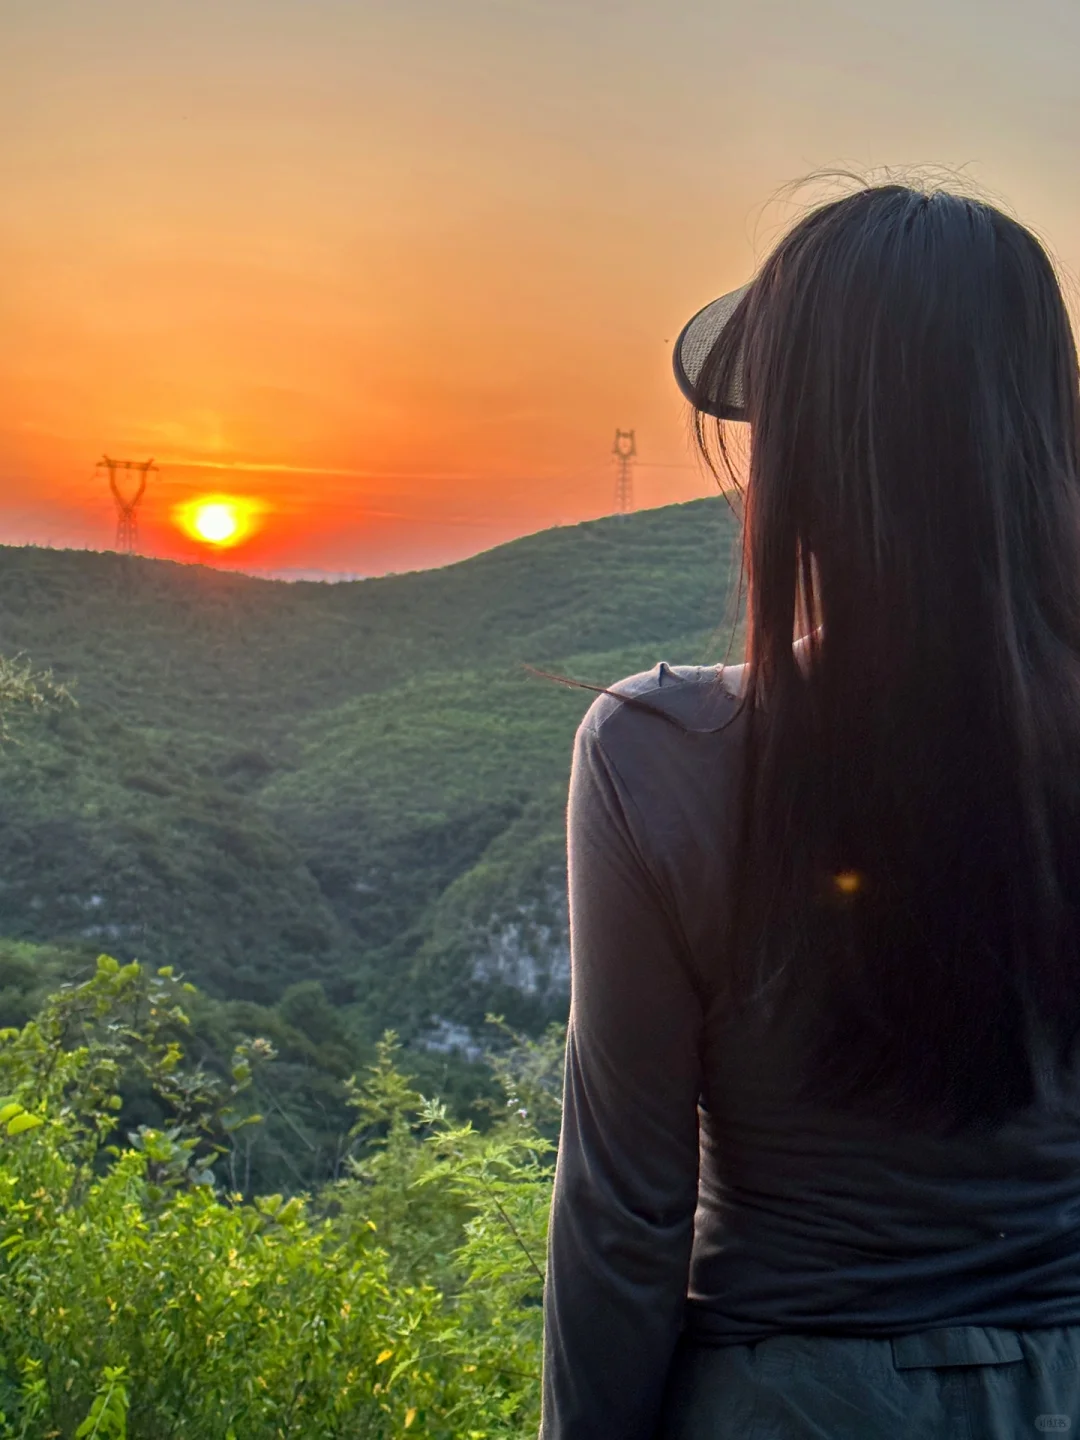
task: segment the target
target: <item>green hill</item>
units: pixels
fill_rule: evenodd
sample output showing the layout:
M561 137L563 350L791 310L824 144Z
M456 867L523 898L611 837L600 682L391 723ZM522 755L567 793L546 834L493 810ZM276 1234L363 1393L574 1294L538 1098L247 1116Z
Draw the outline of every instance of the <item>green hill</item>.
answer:
M319 980L332 1002L438 1046L465 1040L488 1008L533 1031L565 1010L566 938L562 825L571 737L591 695L528 676L527 664L602 684L654 663L715 661L726 649L735 532L726 507L717 499L554 529L438 570L335 585L271 582L200 568L112 554L0 549L0 653L26 655L72 689L78 703L22 725L0 753L0 937L179 966L212 996L270 1004L297 982Z

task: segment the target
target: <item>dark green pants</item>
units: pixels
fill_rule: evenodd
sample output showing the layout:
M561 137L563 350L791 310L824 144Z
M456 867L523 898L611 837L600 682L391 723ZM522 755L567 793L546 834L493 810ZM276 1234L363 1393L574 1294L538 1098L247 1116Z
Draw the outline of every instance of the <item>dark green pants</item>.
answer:
M960 1326L889 1340L781 1336L750 1344L711 1349L683 1341L673 1366L659 1440L1017 1440L1064 1434L1080 1440L1080 1325L1025 1331Z

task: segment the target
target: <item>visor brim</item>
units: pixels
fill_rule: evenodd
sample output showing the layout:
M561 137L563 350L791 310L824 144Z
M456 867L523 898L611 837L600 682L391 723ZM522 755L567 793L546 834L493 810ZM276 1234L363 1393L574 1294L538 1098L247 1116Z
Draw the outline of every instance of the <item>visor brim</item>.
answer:
M742 367L740 363L724 394L716 395L698 383L709 355L750 287L746 285L715 300L695 314L682 329L673 348L673 366L676 380L682 393L696 410L723 420L745 421L747 417L742 384Z

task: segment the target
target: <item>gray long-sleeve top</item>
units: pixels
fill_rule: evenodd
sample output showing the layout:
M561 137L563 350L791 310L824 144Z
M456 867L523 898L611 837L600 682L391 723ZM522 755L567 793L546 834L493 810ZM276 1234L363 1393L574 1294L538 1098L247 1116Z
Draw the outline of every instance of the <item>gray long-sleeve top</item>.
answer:
M1039 1326L1080 1322L1080 1087L1052 1110L1033 1109L989 1137L948 1141L878 1130L872 1122L798 1102L780 1031L757 1031L752 1016L731 1025L713 1001L739 776L741 721L716 731L734 713L740 671L663 665L614 687L669 712L694 734L606 695L593 704L576 735L568 814L572 979L563 1122L551 1215L546 1307L542 1440L648 1440L655 1432L675 1343L683 1330L702 1344L740 1343L783 1332L883 1336L949 1325Z

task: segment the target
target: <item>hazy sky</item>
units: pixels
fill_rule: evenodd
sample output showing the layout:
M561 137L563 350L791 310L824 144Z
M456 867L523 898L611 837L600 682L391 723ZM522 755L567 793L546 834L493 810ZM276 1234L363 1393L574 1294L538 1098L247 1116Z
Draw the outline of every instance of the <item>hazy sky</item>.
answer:
M353 0L2 0L0 25L0 540L108 547L115 530L111 502L93 467L99 454L155 456L162 468L141 511L143 549L184 558L197 553L172 524L173 506L207 492L251 497L265 508L253 538L216 561L247 568L379 571L437 563L544 526L605 513L614 504L610 442L616 425L637 430L636 502L646 507L707 492L685 444L685 413L670 376L670 341L693 309L744 280L794 209L771 198L786 181L822 166L953 166L1039 231L1068 271L1080 268L1080 7L1075 0L861 0Z

